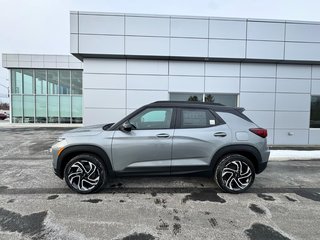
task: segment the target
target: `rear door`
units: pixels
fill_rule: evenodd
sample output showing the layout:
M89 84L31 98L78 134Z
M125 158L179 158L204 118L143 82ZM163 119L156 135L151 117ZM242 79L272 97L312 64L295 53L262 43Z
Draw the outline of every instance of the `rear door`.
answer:
M205 108L179 108L177 114L177 125L174 133L172 153L171 172L184 171L188 172L189 171L205 170L209 167L212 157L216 150L230 141L231 137L231 133L229 128L216 114Z
M166 173L170 172L172 145L173 134L174 130L173 127L175 115L174 108L168 107L161 108L159 107L148 107L127 121L136 127L129 132L127 132L116 130L113 137L112 148L112 159L115 171L126 173L142 172L155 173L159 172Z

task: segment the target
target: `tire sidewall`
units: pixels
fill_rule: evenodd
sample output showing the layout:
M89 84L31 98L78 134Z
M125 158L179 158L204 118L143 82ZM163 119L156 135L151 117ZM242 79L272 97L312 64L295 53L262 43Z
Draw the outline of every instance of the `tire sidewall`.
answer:
M99 191L105 184L106 183L107 175L106 168L102 162L99 158L93 155L85 154L81 154L71 159L67 164L64 170L64 175L65 181L69 188L74 191L78 193L85 194L87 194ZM98 184L92 189L86 191L82 191L78 189L73 187L71 183L69 181L67 175L68 177L68 172L71 166L75 163L81 161L81 160L85 160L90 162L94 164L99 170L100 172L100 178Z
M255 169L253 164L249 159L242 155L236 154L232 154L224 157L220 160L215 169L214 174L214 178L217 185L224 191L228 193L232 193L236 194L238 193L242 193L246 191L250 188L254 181L255 177ZM243 189L239 190L232 190L225 186L225 185L222 178L222 172L225 166L229 163L236 160L246 163L250 168L252 173L251 180L248 186Z

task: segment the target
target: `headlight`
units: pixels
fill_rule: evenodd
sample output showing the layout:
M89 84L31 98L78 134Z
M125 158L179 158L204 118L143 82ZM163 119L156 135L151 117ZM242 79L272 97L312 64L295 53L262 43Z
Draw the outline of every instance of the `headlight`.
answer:
M62 141L66 139L62 137L59 137L56 142L57 142L57 143Z

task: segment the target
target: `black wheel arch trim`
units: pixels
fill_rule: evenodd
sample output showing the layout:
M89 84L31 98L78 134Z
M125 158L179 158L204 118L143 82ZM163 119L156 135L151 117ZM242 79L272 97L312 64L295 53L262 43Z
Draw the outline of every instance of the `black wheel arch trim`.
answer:
M55 169L55 173L61 178L63 178L64 173L64 169L68 161L70 160L77 155L84 154L92 154L97 156L102 160L106 167L107 172L110 177L114 176L114 172L111 163L110 159L107 153L100 147L93 145L77 145L73 146L70 146L66 148L62 151L58 157L57 162L57 169Z
M251 160L255 168L255 173L257 174L265 170L261 168L262 160L261 154L260 154L259 150L254 147L254 146L243 144L234 144L236 145L231 145L225 146L220 149L213 155L210 166L211 166L211 169L215 169L218 162L222 157L228 154L239 154L243 155Z

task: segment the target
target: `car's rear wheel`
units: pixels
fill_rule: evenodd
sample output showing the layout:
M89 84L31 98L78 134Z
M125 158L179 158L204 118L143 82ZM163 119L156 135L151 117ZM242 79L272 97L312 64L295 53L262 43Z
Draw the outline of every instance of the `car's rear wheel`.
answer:
M104 165L101 160L97 157L93 155L89 154L81 154L71 159L67 164L64 171L64 177L67 184L72 190L82 194L86 194L99 191L106 181L107 175L106 169Z
M220 188L224 191L230 193L240 193L244 192L250 188L254 181L255 177L255 169L252 163L249 159L244 156L237 154L231 154L222 158L215 169L214 175L215 181Z

